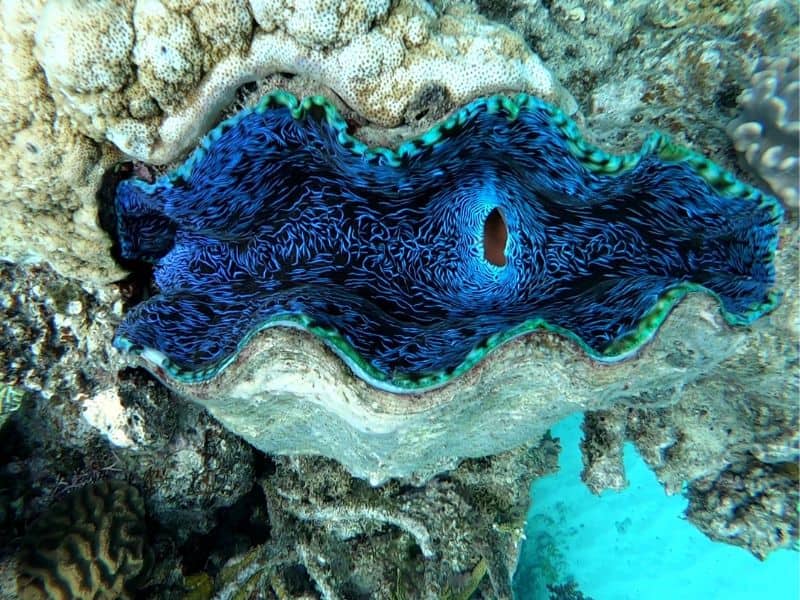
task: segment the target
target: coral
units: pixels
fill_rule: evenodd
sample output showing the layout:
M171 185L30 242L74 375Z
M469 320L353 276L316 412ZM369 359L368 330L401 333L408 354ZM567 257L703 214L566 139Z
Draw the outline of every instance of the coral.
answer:
M622 473L621 453L623 440L631 440L670 495L689 490L687 517L712 539L744 547L762 558L775 548L797 545L796 510L798 503L798 460L800 456L800 428L796 397L800 382L797 339L800 332L800 315L793 309L782 312L771 327L756 335L746 352L737 352L720 363L711 375L672 389L645 390L610 409L589 414L584 424L586 436L583 445L586 481L594 491L615 485L619 478L592 477L598 474ZM795 268L785 276L786 303L795 307L799 292L796 254L792 259ZM688 364L685 348L679 349L666 359L677 365ZM787 244L798 244L796 235L787 240Z
M718 475L704 478L691 482L687 491L689 502L687 517L712 539L718 539L747 548L760 559L764 559L772 551L778 548L797 547L799 535L798 526L798 503L800 499L798 469L798 461L770 464L752 459L744 463L733 465Z
M549 594L549 600L592 600L592 598L584 595L579 589L576 582L571 581L561 584L548 584L547 587Z
M149 551L146 540L145 515L144 503L138 491L125 482L109 480L83 487L56 504L29 528L18 561L18 584L20 596L23 600L33 600L51 598L78 598L113 599L130 597L130 593L138 578L147 574Z
M797 208L800 200L800 61L796 54L788 58L761 58L756 64L751 80L751 86L738 97L742 112L727 128L736 149L755 173L790 207Z
M795 50L798 34L798 3L785 0L758 0L751 2L653 2L646 0L633 0L623 3L594 0L478 0L483 15L506 23L519 33L577 99L586 118L587 130L593 142L622 150L636 146L640 130L658 129L672 134L730 169L736 166L730 158L730 141L724 129L736 112L736 98L752 72L754 56L786 56Z
M36 35L36 55L45 72L60 113L70 116L85 134L97 140L109 140L130 156L150 162L165 162L175 158L209 127L239 86L279 71L310 75L335 91L362 116L383 125L398 125L410 101L429 85L442 86L454 103L462 103L480 94L506 89L525 89L559 103L572 112L577 106L518 35L473 13L468 4L454 4L440 14L423 0L355 0L317 3L267 0L175 4L158 0L92 2L72 0L46 4Z
M616 56L641 25L641 14L648 3L628 2L623 6L612 3L593 0L552 0L545 2L526 0L477 0L482 14L491 19L509 23L512 29L519 32L528 44L557 75L565 86L579 99L595 87L598 75L613 71L617 66Z
M110 242L96 223L96 208L94 196L104 171L120 156L111 145L100 147L81 133L66 117L59 118L40 66L33 57L34 31L41 7L38 1L3 0L0 4L0 85L7 91L0 100L0 196L4 212L0 224L0 257L5 260L28 262L46 261L61 272L86 282L106 282L122 277L125 273L109 256ZM92 73L88 63L82 62L78 67ZM104 81L111 76L98 72L97 77Z
M622 445L625 431L624 422L619 419L609 418L605 412L599 411L585 413L583 426L584 434L581 444L584 467L580 477L593 493L598 494L607 489L623 490L628 484L624 472L622 460Z
M271 536L265 544L230 561L214 580L218 597L227 597L225 592L250 592L266 588L282 598L304 598L304 593L318 589L327 598L364 597L386 600L401 598L511 598L510 585L529 497L528 493L530 478L556 469L557 446L547 440L538 448L524 448L486 459L467 461L455 470L420 487L391 482L377 488L350 477L338 464L319 458L278 458L273 473L261 481L268 507Z
M313 32L284 17L310 3L281 1L269 32L252 22L254 3L166 0L159 5L128 1L71 3L5 0L0 5L0 80L6 93L0 99L0 154L2 160L0 256L20 263L0 268L0 378L7 389L24 390L25 401L2 431L40 442L47 451L17 456L4 447L1 471L25 492L4 497L5 506L23 513L3 521L6 545L56 491L116 470L140 481L179 544L195 531L210 529L215 507L227 504L250 485L252 455L248 447L205 412L153 382L141 371L124 371L118 383L119 357L109 344L131 286L92 288L124 276L107 251L110 242L95 224L95 193L103 170L121 156L110 144L98 143L111 130L123 140L142 132L142 144L181 145L158 137L196 120L198 135L216 118L196 115L239 85L233 76L251 55L251 38L287 39L290 48L319 42L321 48L296 56L299 72L318 76L318 59L343 53L354 42L361 44L387 30L392 19L407 32L409 45L427 38L418 51L457 55L473 24L504 34L499 43L522 39L473 14L467 4L433 1L435 13L419 2L376 3L374 22L360 8L339 16L317 2L345 33ZM689 296L635 361L599 368L563 339L545 333L516 340L497 350L467 376L434 393L400 398L365 387L325 347L299 332L275 331L259 336L227 373L202 389L178 385L179 391L209 407L227 426L270 452L325 453L374 483L396 475L417 482L454 466L462 456L491 454L538 437L554 422L572 411L613 407L632 412L630 434L670 490L701 475L714 482L730 461L738 476L765 477L784 492L797 443L796 400L798 363L797 236L789 232L778 253L778 282L787 295L775 312L744 330L725 327L714 300ZM736 98L751 70L751 56L784 56L796 43L796 4L782 0L698 3L606 2L601 0L491 1L494 5L526 9L510 23L582 101L593 137L620 152L638 145L639 130L659 127L731 168L730 145L722 125L732 117ZM81 19L97 28L104 10L119 7L120 27L78 39L62 29L81 54L104 56L100 63L81 63L87 77L120 88L92 106L86 90L50 91L43 67L34 58L35 33L44 4L81 8ZM315 597L319 593L308 571L326 583L343 575L336 567L322 569L313 545L287 544L285 582L270 579L280 597ZM400 120L439 118L456 105L449 89L432 83L409 95ZM133 52L105 41L125 41L138 3L143 45L138 55L149 90L139 79ZM777 511L761 522L752 513L739 520L738 534L766 550L751 527L785 527ZM520 66L520 81L530 81L530 50L520 46L520 62L488 63L482 79L496 72L509 82L508 64ZM364 99L380 81L360 81L340 89ZM480 560L460 571L451 589L468 589L463 580L480 573ZM699 517L724 526L724 501ZM350 110L346 120L366 136L363 117ZM742 456L750 451L769 468L750 469ZM51 56L54 77L74 63ZM326 93L324 81L307 85L300 95ZM377 128L378 142L387 146L399 134ZM168 7L175 34L157 24ZM7 570L0 574L0 596L16 597L5 584ZM518 492L527 486L510 471L507 479ZM405 535L387 523L375 535ZM314 461L305 474L331 475ZM415 563L432 570L443 564L423 559ZM161 63L159 35L170 42ZM507 505L502 494L487 494L494 504ZM412 539L405 538L415 560L420 556ZM184 45L197 40L202 58ZM745 507L747 494L729 494ZM114 449L105 439L132 444ZM180 108L196 101L198 113ZM490 568L481 585L501 570ZM758 495L758 483L744 485ZM347 541L356 550L360 536Z
M527 95L476 100L427 133L404 143L395 151L369 148L346 133L347 126L325 99L308 98L301 103L289 94L276 93L213 130L184 165L152 184L136 179L119 184L115 204L121 252L125 258L158 261L154 277L161 293L130 311L118 330L114 345L142 356L153 370L189 382L210 380L235 358L255 333L273 325L295 325L319 335L366 381L390 391L416 391L441 385L468 370L494 348L512 338L542 328L568 335L596 359L614 360L628 356L651 338L670 310L687 292L705 289L720 300L728 323L747 324L774 306L772 257L782 212L774 200L741 183L705 159L658 136L650 137L641 153L612 157L582 141L575 126L558 110Z
M290 0L285 2L273 0L252 0L250 4L255 19L266 32L279 28L305 46L317 49L338 48L348 44L354 37L367 34L376 20L385 18L390 8L390 0L351 0L345 8L338 2L331 0L309 3L298 0Z
M135 426L142 434L133 448L114 446L114 452L123 469L140 481L142 492L147 495L150 514L169 530L177 543L183 543L192 535L205 533L214 526L217 510L230 506L247 493L252 485L254 466L253 450L247 443L231 433L199 407L189 403L180 402L142 372L122 374L112 391L105 393L103 411L119 410L129 425L126 431ZM84 400L82 419L87 420L88 400Z
M316 87L301 93L339 92L352 94L367 103L354 108L384 112L382 106L397 96L401 101L390 112L412 122L430 108L419 102L432 97L445 111L469 98L451 98L449 86L436 85L442 75L465 82L474 95L499 89L524 89L547 96L539 82L553 81L530 50L540 54L590 111L594 139L621 149L634 146L637 134L630 121L677 133L714 158L725 161L728 142L720 123L727 120L752 55L787 55L797 34L797 10L793 2L766 0L747 5L727 2L723 12L715 2L688 10L681 4L676 17L653 14L669 6L639 0L619 5L598 0L538 2L478 2L499 7L484 13L492 19L507 21L517 34L475 13L467 2L393 2L384 15L380 4L350 1L339 23L345 33L323 49L312 49L293 40L299 26L279 22L297 3L264 3L266 31L252 19L258 2L161 2L181 25L181 35L197 39L203 61L182 54L185 43L167 34L163 60L187 71L159 71L153 55L141 56L146 72L160 78L150 90L140 81L128 30L151 50L160 50L158 25L151 19L135 30L134 6L149 7L154 15L165 13L153 3L3 0L0 24L0 83L8 92L0 101L0 155L4 160L0 197L6 210L0 225L0 256L13 261L48 261L58 272L90 284L105 284L125 276L108 254L109 240L96 225L94 197L103 171L121 156L112 144L95 144L85 133L97 140L110 139L106 132L149 148L152 142L177 157L176 143L161 136L162 131L190 145L213 124L240 81L235 78L241 66L259 80L263 74L294 71L316 78ZM352 45L366 45L371 38L402 39L404 63L385 78L332 85L353 71L340 68L336 57ZM256 50L270 47L293 63L256 65ZM43 47L35 52L47 65L56 84L52 90L34 53L36 31ZM570 113L576 104L554 83L555 101ZM55 36L75 52L50 52L47 36ZM489 57L481 55L481 28L492 38ZM180 94L174 90L197 77L199 63L202 77ZM330 22L328 5L320 5L320 22ZM60 33L44 32L43 13ZM110 85L104 93L87 91L83 86ZM426 82L420 78L430 66L436 75ZM364 121L356 111L347 117L359 126ZM616 110L624 93L626 110ZM577 18L576 8L584 9L585 19ZM111 90L127 77L119 91Z
M19 409L22 403L24 396L24 392L20 389L6 384L0 383L0 429L11 415Z
M108 357L114 352L107 340L123 307L118 293L109 289L92 293L82 288L78 282L60 278L49 268L42 266L16 266L0 260L0 341L0 383L23 393L60 402L82 394L90 395L93 388L110 387L113 377L105 372L112 368L113 361Z
M35 440L33 447L15 454L7 450L0 465L31 480L15 520L28 521L55 493L111 473L124 472L137 482L150 500L151 514L175 533L177 541L212 527L216 509L232 504L252 486L253 449L195 405L176 401L165 388L142 373L122 372L118 354L110 345L124 303L115 287L89 294L79 283L62 277L43 265L16 266L0 261L0 389L10 389L26 398L9 423L23 440Z

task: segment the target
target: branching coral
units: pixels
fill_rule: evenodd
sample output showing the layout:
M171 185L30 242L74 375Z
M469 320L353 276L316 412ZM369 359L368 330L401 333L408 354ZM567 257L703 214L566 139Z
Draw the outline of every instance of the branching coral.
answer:
M743 158L754 172L789 206L797 208L799 199L800 161L800 70L798 55L787 58L763 58L758 61L751 79L751 86L740 95L739 102L742 107L742 114L730 124L728 130L737 151L743 154Z

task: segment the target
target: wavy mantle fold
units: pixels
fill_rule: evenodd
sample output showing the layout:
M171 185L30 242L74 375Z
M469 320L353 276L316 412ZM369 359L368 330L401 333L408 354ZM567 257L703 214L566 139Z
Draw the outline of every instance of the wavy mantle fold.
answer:
M690 292L702 291L716 298L729 325L747 324L776 306L774 257L782 211L776 200L743 183L707 159L654 133L638 152L614 157L583 141L575 124L557 109L529 95L487 97L472 102L423 135L392 149L369 147L348 133L348 126L323 97L301 100L279 91L216 127L182 167L153 183L129 179L118 186L115 203L120 249L125 258L152 261L159 294L129 310L118 330L114 345L139 356L158 375L184 384L209 381L231 364L257 333L271 326L298 327L319 336L359 377L384 390L407 393L437 387L468 371L496 347L522 334L544 329L573 339L593 360L612 361L629 357L651 339L674 306Z

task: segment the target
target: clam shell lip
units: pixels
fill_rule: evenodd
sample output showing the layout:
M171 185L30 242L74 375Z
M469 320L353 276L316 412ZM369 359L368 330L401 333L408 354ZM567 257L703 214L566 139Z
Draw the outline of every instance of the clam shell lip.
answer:
M642 320L639 329L604 353L599 353L570 331L549 324L539 319L534 319L487 341L485 346L473 350L462 363L451 372L414 377L395 376L389 377L372 367L335 331L321 333L312 331L300 323L286 319L268 323L252 331L240 344L238 350L224 361L207 369L195 371L183 369L171 361L168 356L156 348L137 346L122 336L114 339L115 347L140 359L145 367L167 383L171 380L184 384L199 384L211 381L236 361L241 351L260 333L272 327L284 327L306 332L321 338L325 344L339 356L355 375L377 389L393 393L422 393L443 387L484 359L494 349L514 339L528 335L534 335L539 331L551 331L572 340L590 358L601 363L611 364L632 358L654 337L661 325L675 306L689 293L702 293L714 297L714 294L697 285L686 285L672 290L661 298L649 315ZM761 315L753 314L746 321L734 315L728 315L723 310L723 316L730 325L745 325ZM771 311L779 304L782 293L773 292L764 307L764 313Z
M271 327L296 327L319 337L359 377L377 388L391 392L422 392L445 385L474 366L495 348L517 337L539 331L551 331L571 339L594 361L613 362L631 357L651 339L677 303L690 292L708 293L719 301L722 314L730 325L747 324L775 307L781 295L774 288L774 259L782 210L777 200L742 182L706 158L656 133L647 138L639 152L614 156L584 141L573 121L556 108L528 95L486 97L473 101L424 134L400 144L397 149L370 147L348 133L347 125L326 99L312 96L301 101L286 92L276 92L213 129L181 167L152 183L130 179L119 186L117 198L118 229L124 256L156 262L157 283L168 300L173 279L184 281L190 268L174 248L183 230L176 200L161 198L216 176L206 172L222 152L248 152L230 149L232 138L246 119L287 109L298 130L315 121L316 140L343 161L348 153L362 158L360 175L374 171L398 174L416 159L443 161L456 140L469 149L472 140L464 140L466 130L486 136L480 125L511 128L520 118L540 118L541 132L578 172L563 175L571 185L576 180L611 181L629 177L662 177L673 170L682 182L704 191L723 222L730 210L731 220L749 220L751 227L737 234L744 238L721 248L736 250L736 244L747 246L742 257L724 256L717 275L705 264L700 283L687 276L675 277L671 283L636 291L649 299L635 314L635 322L600 344L557 315L508 318L505 326L486 329L475 339L466 339L458 358L439 368L391 368L391 360L376 360L359 346L358 332L337 326L336 318L320 319L318 314L276 307L271 314L253 320L246 331L233 332L229 350L212 360L195 363L166 349L163 335L144 335L148 322L158 322L160 307L135 309L127 315L114 341L116 347L141 359L145 366L166 379L188 384L208 382L232 364L255 335ZM508 206L509 191L527 192L515 181L491 180L489 184L464 181L464 187L474 186L474 195L454 196L482 215ZM511 206L503 223L508 264L482 264L476 272L494 282L521 264L516 254L526 249L520 230L530 233ZM675 214L699 212L695 204L680 206L679 184L659 181L675 198ZM560 198L548 210L589 210L577 200ZM455 212L457 225L468 230L475 216ZM208 212L225 213L224 198L208 208ZM514 283L521 289L533 276L523 273ZM701 262L690 251L677 262ZM528 150L521 142L509 151L510 155ZM213 288L209 286L209 310L214 311ZM199 242L200 250L189 248L186 256L207 251ZM347 173L340 173L342 189L347 188ZM439 302L435 281L430 299ZM238 232L220 238L223 245ZM745 272L749 261L754 264L752 273ZM481 250L481 236L472 235ZM576 239L576 246L593 239ZM204 282L191 281L201 290ZM279 137L281 131L266 131ZM728 283L737 278L745 283Z

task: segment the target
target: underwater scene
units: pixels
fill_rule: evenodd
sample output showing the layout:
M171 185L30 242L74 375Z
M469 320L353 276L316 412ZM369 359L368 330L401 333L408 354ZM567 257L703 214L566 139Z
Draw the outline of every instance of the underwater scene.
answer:
M257 600L795 600L800 588L800 4L786 0L0 0L0 149L0 536L0 599Z

